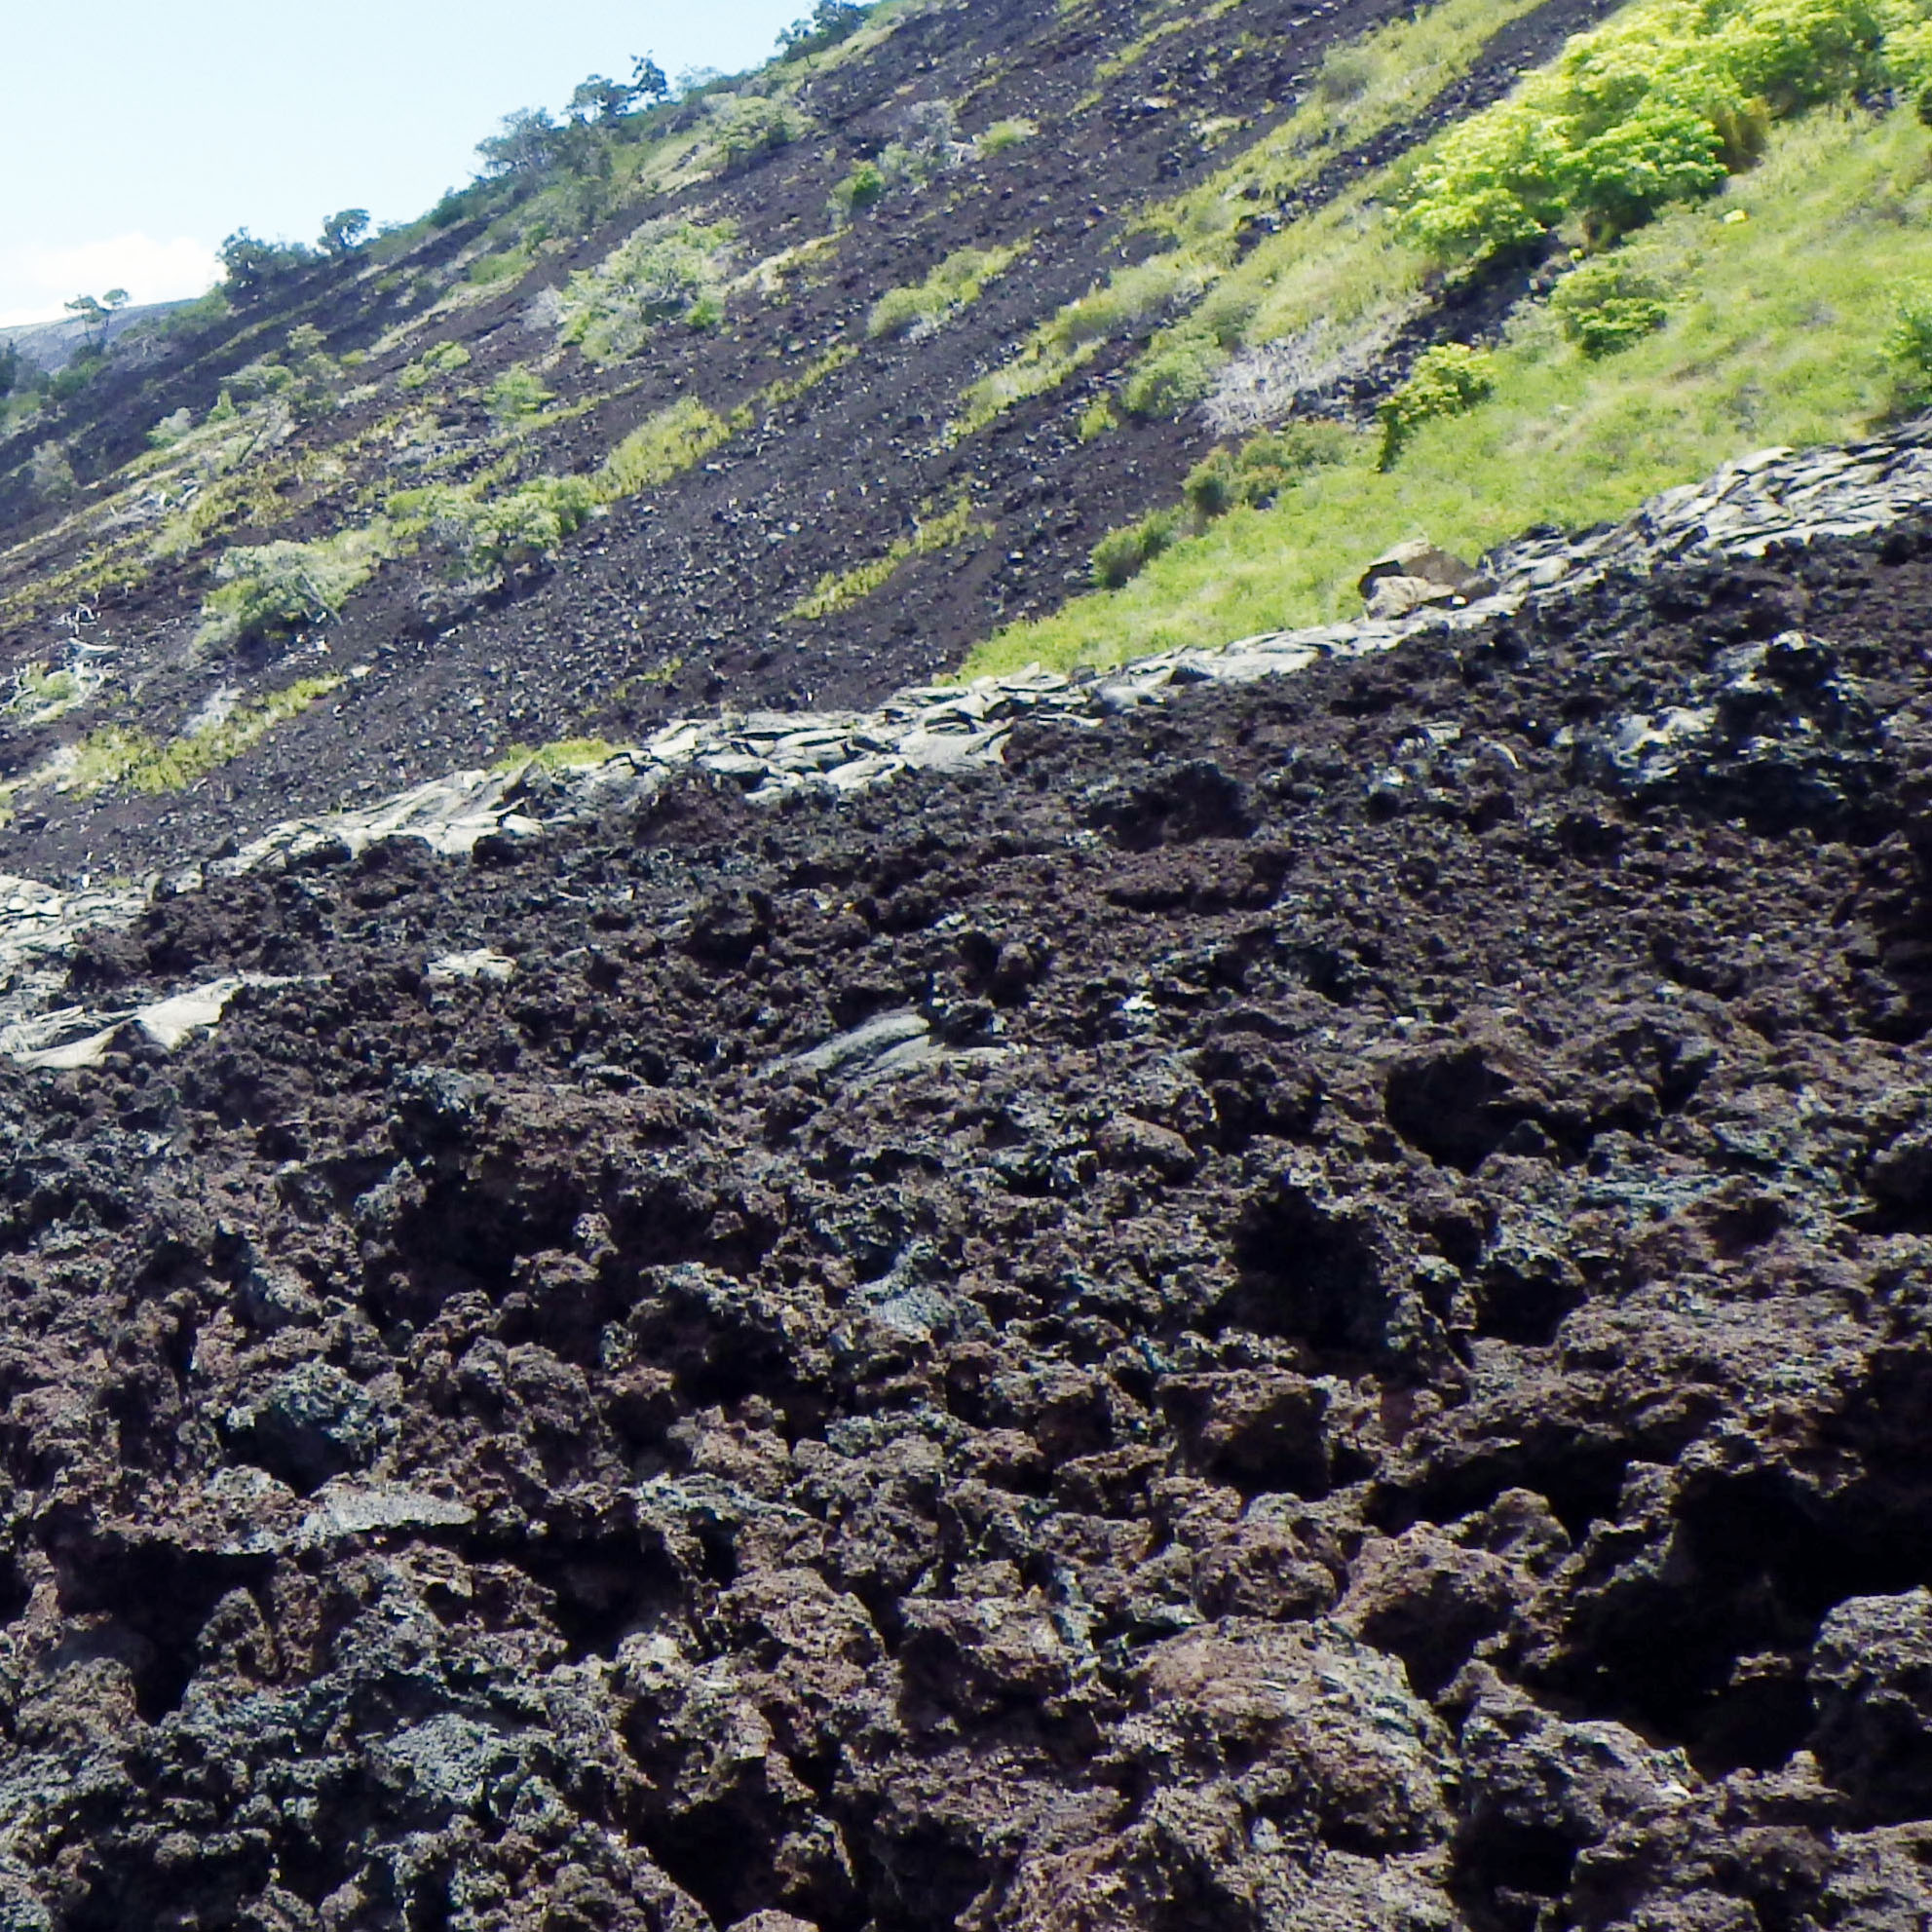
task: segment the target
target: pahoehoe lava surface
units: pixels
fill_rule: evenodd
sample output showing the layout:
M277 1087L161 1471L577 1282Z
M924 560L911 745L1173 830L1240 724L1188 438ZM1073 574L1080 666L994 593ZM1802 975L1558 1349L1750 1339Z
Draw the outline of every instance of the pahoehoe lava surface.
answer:
M1932 1906L1931 1130L1922 1051L1932 1013L1932 716L1922 693L1932 538L1915 528L1754 564L1614 580L1485 629L1083 726L1020 726L1004 771L765 807L694 776L628 816L446 861L403 841L177 893L74 956L75 1000L133 1004L224 973L257 973L211 1038L65 1075L6 1070L0 1322L0 1923L10 1927L511 1927L856 1932L1921 1928Z

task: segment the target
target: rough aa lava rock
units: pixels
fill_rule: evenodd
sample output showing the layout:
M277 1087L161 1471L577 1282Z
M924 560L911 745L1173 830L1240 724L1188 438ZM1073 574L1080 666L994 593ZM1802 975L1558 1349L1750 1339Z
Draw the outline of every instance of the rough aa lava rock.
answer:
M70 1004L136 1011L221 976L227 1010L170 1053L136 1024L109 1031L96 1063L6 1069L0 1228L0 1924L23 1928L648 1928L650 1932L1919 1932L1932 1913L1932 1460L1923 1045L1932 1022L1917 679L1932 576L1922 531L1604 580L1539 605L1415 631L1392 652L1087 716L1016 719L998 761L753 801L730 776L688 770L573 822L440 858L420 844L320 839L177 888L71 957ZM1637 747L1622 721L1689 715L1699 749Z

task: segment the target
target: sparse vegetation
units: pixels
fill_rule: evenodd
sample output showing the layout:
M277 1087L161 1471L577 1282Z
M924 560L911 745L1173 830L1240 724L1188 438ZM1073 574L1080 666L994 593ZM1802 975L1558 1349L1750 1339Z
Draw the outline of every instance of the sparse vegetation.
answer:
M559 338L576 346L593 362L610 363L637 354L657 328L673 323L714 327L720 319L729 254L738 231L729 220L708 224L661 217L647 222L592 270L575 273L560 293Z
M1336 155L1419 111L1468 69L1490 38L1534 0L1445 0L1421 15L1399 19L1338 50L1329 57L1347 85L1307 101L1268 138L1192 190L1144 211L1132 226L1167 245L1162 251L1115 275L1041 326L1008 362L967 390L954 434L974 434L1017 401L1055 389L1093 357L1101 343L1161 325L1121 387L1120 402L1131 413L1149 418L1178 414L1210 394L1217 369L1245 342L1270 340L1325 312L1318 293L1300 323L1284 325L1275 311L1284 281L1331 258L1342 209L1385 231L1375 188L1360 185L1254 247L1245 247L1241 226L1258 207L1286 198ZM1421 276L1421 256L1414 253L1397 279L1405 288ZM1158 36L1187 22L1179 17L1153 31Z
M65 449L56 442L40 444L31 454L27 468L28 480L35 497L45 505L60 505L74 497L78 486L73 467Z
M977 534L990 534L990 528L976 517L969 495L963 494L949 509L917 521L912 533L895 541L884 554L846 572L826 574L809 594L785 613L788 621L814 622L850 609L884 587L904 563L916 556L951 549Z
M398 376L398 387L406 393L420 392L468 365L473 359L472 352L460 342L443 342L426 351Z
M203 623L197 641L204 645L244 644L285 635L328 621L338 614L351 593L372 576L391 549L386 530L361 528L310 543L280 541L265 546L229 549L215 566L216 587L202 604Z
M539 476L492 498L443 484L392 496L387 507L393 537L399 542L413 541L441 560L444 576L464 587L492 587L553 559L561 544L587 520L598 502L598 491L590 479L575 476Z
M911 103L898 111L898 135L871 157L860 160L833 189L831 212L836 223L844 223L876 207L894 191L921 189L972 155L973 145L959 140L955 111L947 100L928 100Z
M116 787L154 795L185 789L256 746L278 727L298 716L342 686L340 678L324 677L299 681L256 700L242 700L201 728L165 740L124 726L106 726L80 740L69 758L50 768L48 777L56 789L84 796Z
M1107 342L1171 307L1192 301L1214 278L1211 266L1190 255L1175 252L1118 272L1050 318L1007 364L968 388L953 429L956 436L973 434L1018 400L1056 389Z
M936 266L920 284L890 289L873 306L866 330L874 338L903 336L935 328L953 314L978 300L986 284L1007 270L1022 250L1017 246L989 249L969 247L957 250Z

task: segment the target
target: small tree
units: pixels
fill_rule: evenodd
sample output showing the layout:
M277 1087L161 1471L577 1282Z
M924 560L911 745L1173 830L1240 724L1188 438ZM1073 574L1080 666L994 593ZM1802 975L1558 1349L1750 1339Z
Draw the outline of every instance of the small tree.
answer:
M631 85L635 97L648 104L654 104L666 98L671 94L671 85L661 67L649 54L634 57Z
M637 89L600 75L591 75L574 90L567 110L572 119L580 123L595 122L608 125L615 122L626 113L640 95Z
M338 258L353 251L366 236L371 225L369 210L362 208L347 208L328 216L322 224L318 244L325 255Z
M484 162L483 173L496 177L542 174L554 166L563 154L565 130L560 129L546 109L520 109L503 118L501 133L478 143L477 152Z
M90 294L82 294L64 304L68 313L74 316L86 329L94 331L94 341L96 345L103 341L110 318L108 309L102 301Z
M227 290L232 299L245 304L258 300L275 281L311 260L308 250L296 245L265 243L253 237L246 228L237 231L225 240L219 252L224 267Z
M852 0L818 0L812 15L795 22L778 35L780 58L791 59L824 51L850 37L863 24L868 9Z

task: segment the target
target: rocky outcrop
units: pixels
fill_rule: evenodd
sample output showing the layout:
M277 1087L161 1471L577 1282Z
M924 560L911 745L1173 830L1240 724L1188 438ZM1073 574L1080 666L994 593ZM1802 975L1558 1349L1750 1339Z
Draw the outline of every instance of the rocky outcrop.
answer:
M676 721L640 745L555 766L539 760L449 775L363 808L278 824L222 857L183 866L167 877L169 891L194 890L207 877L232 877L406 837L444 854L467 854L491 842L540 837L545 829L634 815L680 774L696 770L772 805L811 790L847 798L913 773L966 773L1001 767L1011 733L1023 722L1094 722L1181 697L1193 687L1302 673L1324 662L1368 657L1449 631L1485 631L1545 600L1584 593L1612 571L1641 574L1688 556L1761 558L1768 549L1881 531L1932 504L1932 431L1911 431L1893 439L1837 450L1768 451L1727 467L1702 488L1666 492L1626 523L1568 545L1533 541L1498 551L1485 576L1423 541L1400 546L1367 567L1361 585L1373 607L1363 621L1244 638L1219 651L1161 654L1113 670L1023 673L906 690L871 712L731 714ZM1855 816L1882 760L1871 717L1829 644L1793 631L1733 647L1662 710L1623 712L1610 728L1570 732L1564 739L1601 777L1640 801L1725 782L1740 809L1800 820ZM25 879L0 883L0 1054L50 1067L97 1061L118 1027L136 1022L167 1045L189 1027L211 1023L243 981L187 988L169 1009L121 1013L57 1004L63 975L35 964L60 958L82 932L126 923L147 899L142 889L67 892ZM1415 767L1390 765L1371 779L1378 796L1396 809ZM1461 741L1459 727L1429 727L1428 763ZM1398 591L1377 614L1378 593L1413 582L1421 592ZM1449 754L1466 768L1470 748Z

